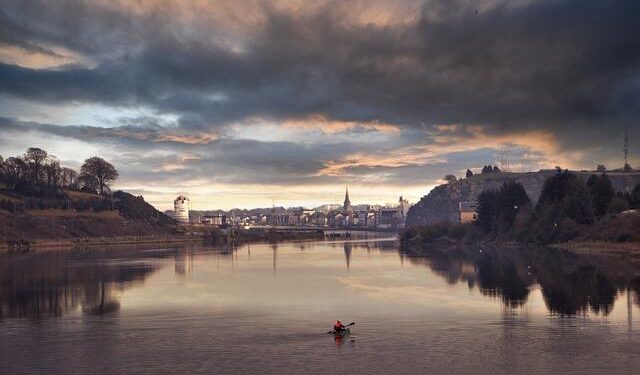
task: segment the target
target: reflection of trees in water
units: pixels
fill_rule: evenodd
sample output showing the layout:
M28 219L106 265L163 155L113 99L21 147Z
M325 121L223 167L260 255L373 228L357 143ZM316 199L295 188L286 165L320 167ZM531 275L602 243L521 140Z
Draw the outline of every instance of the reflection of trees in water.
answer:
M517 264L511 259L507 258L495 257L488 253L482 253L476 264L478 271L478 282L480 291L486 295L501 298L504 304L508 307L520 307L525 303L529 295L532 280L526 273L525 268Z
M425 265L444 278L450 283L466 282L470 288L478 287L482 294L498 298L508 307L520 307L527 301L531 288L535 284L539 284L546 304L551 313L571 315L588 311L598 314L609 315L619 292L631 288L635 291L637 301L640 296L640 278L636 277L638 268L621 259L597 255L582 256L550 249L489 249L469 248L462 249L412 248L403 247L400 252L404 256L408 256L411 262Z
M0 317L19 318L26 317L33 318L62 316L65 312L81 307L87 314L99 314L117 311L120 305L113 295L116 290L122 290L144 280L156 268L146 265L111 261L88 255L52 254L33 254L31 255L12 256L0 259Z
M90 301L94 301L94 303L83 306L83 312L92 315L100 315L112 312L118 311L120 306L119 302L109 295L109 290L106 286L105 281L100 281L100 287L99 296L90 299Z
M583 312L590 308L595 313L602 313L606 315L610 312L616 299L617 289L613 284L611 280L594 265L580 265L574 270L567 272L558 272L551 274L546 272L541 275L540 280L545 301L552 311L563 314L575 314Z
M408 255L411 262L423 264L445 279L450 284L465 282L471 288L477 287L483 295L500 298L507 307L519 307L526 302L532 282L531 278L528 274L527 267L517 263L506 257L499 257L493 254L476 250L474 255L471 251L465 251L461 249L455 249L445 250L431 248L425 251L420 251L403 249L403 254Z
M174 270L175 274L181 277L185 277L191 275L193 271L193 253L189 251L180 251L175 254L174 266Z

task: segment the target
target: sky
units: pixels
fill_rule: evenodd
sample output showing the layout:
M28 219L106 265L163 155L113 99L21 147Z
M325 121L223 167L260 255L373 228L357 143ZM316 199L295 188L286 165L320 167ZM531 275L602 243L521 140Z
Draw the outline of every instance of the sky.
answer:
M41 147L57 157L63 165L78 168L84 159L97 155L113 163L121 174L113 187L140 195L160 209L169 209L178 193L189 195L193 209L308 206L341 202L348 184L352 204L395 202L401 194L414 203L450 173L462 176L468 167L477 172L486 164L508 165L513 172L558 167L593 170L598 163L620 168L625 126L629 128L632 165L640 166L640 153L634 153L634 140L640 139L640 4L637 0L337 0L136 0L0 0L0 156L20 155L29 147Z

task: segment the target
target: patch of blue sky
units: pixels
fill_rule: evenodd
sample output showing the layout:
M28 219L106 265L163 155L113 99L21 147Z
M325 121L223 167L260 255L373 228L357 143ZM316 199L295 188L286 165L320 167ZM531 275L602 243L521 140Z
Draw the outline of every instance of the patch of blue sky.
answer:
M175 126L178 120L178 116L166 113L159 114L156 110L145 107L114 107L91 103L57 104L38 103L0 94L0 117L16 118L22 121L30 121L56 125L76 125L102 127L106 128L124 125L122 119L153 118L159 125Z

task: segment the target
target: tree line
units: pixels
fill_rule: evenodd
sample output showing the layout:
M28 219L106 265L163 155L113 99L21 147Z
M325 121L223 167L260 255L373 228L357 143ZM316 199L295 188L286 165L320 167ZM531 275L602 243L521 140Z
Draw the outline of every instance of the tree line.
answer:
M640 184L633 189L631 193L616 193L610 179L605 172L592 175L586 180L566 170L557 168L555 175L546 180L537 203L534 207L522 184L514 181L505 182L499 190L489 190L479 193L476 224L485 234L497 237L510 236L522 241L544 243L567 241L576 237L583 227L593 224L608 214L621 212L630 208L640 208Z
M117 170L112 164L101 158L96 156L86 159L82 165L79 174L76 170L61 165L57 157L40 148L32 147L27 149L23 155L19 156L4 158L0 155L0 182L4 184L6 189L33 196L42 196L55 195L63 189L82 191L94 194L107 195L111 193L110 184L117 179L119 175Z

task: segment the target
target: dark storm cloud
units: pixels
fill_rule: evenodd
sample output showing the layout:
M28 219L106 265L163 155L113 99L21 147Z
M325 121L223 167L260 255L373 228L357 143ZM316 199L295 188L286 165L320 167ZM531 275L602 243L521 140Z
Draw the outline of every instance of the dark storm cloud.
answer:
M161 13L150 14L146 19L137 20L134 14L102 6L98 1L86 0L58 0L54 2L43 0L7 0L2 2L0 10L0 43L12 44L35 50L47 45L66 47L70 50L89 55L113 54L134 48L141 43L141 39L145 37L147 29L150 32L167 24L166 16Z
M97 70L81 68L66 68L57 70L33 69L25 68L14 65L0 63L0 75L2 82L1 91L19 97L46 102L59 102L74 101L103 103L110 105L132 105L139 101L144 100L145 95L143 90L136 90L135 82L127 72L126 66L121 66L122 70L118 69L111 70L108 66L104 66Z
M37 131L48 135L52 135L89 142L113 142L123 146L144 147L151 149L161 144L170 144L178 150L187 149L194 145L215 143L219 139L216 133L197 133L191 132L187 134L176 132L177 129L160 125L155 118L146 117L134 118L123 118L118 121L124 125L108 127L82 126L67 125L63 126L33 122L25 122L10 118L0 117L0 130L7 132L16 132Z
M335 177L316 175L324 166L323 160L358 149L360 145L343 143L327 145L302 145L295 142L263 142L252 140L221 139L213 145L197 145L181 151L187 152L187 157L177 154L159 158L155 155L147 155L143 152L132 154L130 159L145 167L133 166L131 172L137 182L155 182L161 179L169 186L174 182L179 184L188 181L205 179L210 183L251 184L306 186L324 183L335 183ZM116 161L126 170L130 164L124 159ZM171 146L164 150L180 150Z
M48 55L58 55L49 49L43 47L30 39L35 36L29 29L17 23L1 11L0 12L0 43L19 47L29 51L42 53Z
M561 0L536 1L515 7L508 2L498 2L477 12L471 2L438 0L425 2L415 22L383 25L353 23L336 10L338 3L329 3L310 13L289 12L265 5L255 11L266 17L264 22L242 34L228 36L220 27L183 24L157 11L136 16L82 2L77 11L69 1L61 8L58 2L10 1L2 16L8 20L3 29L11 38L4 42L44 46L53 43L96 59L96 66L91 68L77 66L40 70L0 64L1 91L24 98L49 102L83 101L114 105L142 105L183 116L182 126L188 129L217 127L252 116L278 120L320 113L337 120L380 121L405 125L463 123L488 125L490 132L516 131L529 126L550 129L564 136L576 127L593 129L597 137L605 127L631 123L640 116L640 1ZM190 26L199 32L188 33Z

